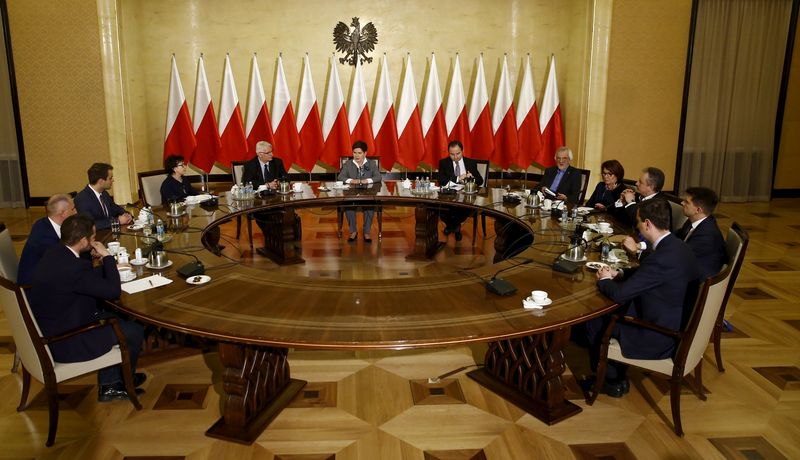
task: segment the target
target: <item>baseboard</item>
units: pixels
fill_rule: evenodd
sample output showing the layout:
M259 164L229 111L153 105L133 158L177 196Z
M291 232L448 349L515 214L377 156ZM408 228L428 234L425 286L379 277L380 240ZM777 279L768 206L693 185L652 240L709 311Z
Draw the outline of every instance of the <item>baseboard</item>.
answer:
M773 198L796 198L800 197L800 189L794 188L792 189L773 189L771 196Z

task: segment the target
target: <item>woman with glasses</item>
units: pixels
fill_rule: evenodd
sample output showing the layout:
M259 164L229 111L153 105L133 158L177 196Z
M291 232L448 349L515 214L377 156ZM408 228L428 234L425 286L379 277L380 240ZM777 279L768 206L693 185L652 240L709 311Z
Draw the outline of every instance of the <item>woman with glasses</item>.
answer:
M620 162L616 160L607 160L601 164L602 181L598 183L594 191L586 204L587 207L604 210L609 207L613 207L615 202L618 200L622 192L625 188L623 184L624 169Z
M185 176L187 167L183 156L177 155L169 155L164 162L165 171L168 175L163 182L160 189L162 203L166 204L172 202L182 201L188 196L198 195L200 193L192 188L188 180Z

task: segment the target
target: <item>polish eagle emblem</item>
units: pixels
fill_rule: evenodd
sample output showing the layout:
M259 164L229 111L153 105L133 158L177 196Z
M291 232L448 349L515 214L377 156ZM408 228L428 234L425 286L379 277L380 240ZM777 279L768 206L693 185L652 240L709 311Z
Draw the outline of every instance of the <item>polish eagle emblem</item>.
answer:
M378 40L378 35L377 30L372 22L368 23L361 28L358 17L353 17L350 25L352 29L343 22L338 22L333 31L333 40L337 51L345 53L345 57L339 59L341 64L348 63L355 66L359 58L362 65L364 62L371 63L373 59L365 54L373 51Z

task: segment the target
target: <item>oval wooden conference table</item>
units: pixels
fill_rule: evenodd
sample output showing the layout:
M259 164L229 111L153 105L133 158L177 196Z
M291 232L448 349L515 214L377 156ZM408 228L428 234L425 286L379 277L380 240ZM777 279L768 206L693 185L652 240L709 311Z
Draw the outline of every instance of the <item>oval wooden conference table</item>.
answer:
M306 382L291 378L287 356L289 348L328 349L405 349L444 346L474 342L489 342L483 367L468 376L550 425L582 411L565 399L561 376L566 368L563 351L569 339L570 326L614 309L614 303L596 291L594 274L583 269L572 275L552 271L553 259L567 248L568 239L555 220L523 205L504 205L502 189L491 189L478 195L415 195L391 181L368 189L320 191L318 183L304 184L303 193L270 196L249 201L221 200L218 207L190 207L186 216L166 221L175 232L165 246L170 251L198 249L202 240L205 250L192 252L203 261L212 281L196 287L179 278L174 269L194 260L180 253L169 254L175 264L163 274L175 281L168 285L121 297L114 305L128 314L150 324L219 341L219 355L224 368L222 417L207 431L207 435L241 443L252 443ZM291 275L282 267L263 269L230 263L218 255L214 228L247 213L262 221L268 248L296 264L298 242L294 241L295 209L303 207L355 206L407 206L415 208L416 240L410 259L431 257L438 243L438 214L455 210L494 217L496 254L519 252L514 258L472 270L411 279L336 280ZM499 276L519 288L514 295L500 296L489 292L484 284L498 271L505 269ZM552 304L540 310L523 310L522 301L534 289L548 290ZM121 235L123 246L133 247L133 235ZM165 209L156 212L166 219Z

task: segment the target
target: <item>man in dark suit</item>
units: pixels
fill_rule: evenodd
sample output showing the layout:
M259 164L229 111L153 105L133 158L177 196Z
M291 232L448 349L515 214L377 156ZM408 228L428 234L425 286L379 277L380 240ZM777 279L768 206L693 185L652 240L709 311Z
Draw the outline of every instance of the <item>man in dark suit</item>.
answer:
M114 202L108 191L113 186L113 168L110 164L100 163L94 163L87 171L89 184L76 195L74 202L78 213L88 215L94 219L97 231L110 228L112 219L117 219L121 225L129 225L132 221L132 216Z
M542 179L538 186L543 192L547 198L565 201L572 203L577 203L581 190L581 173L575 168L570 165L573 158L573 153L568 147L562 146L555 153L556 166L545 169Z
M713 213L718 203L718 196L713 190L702 187L690 187L686 191L682 204L684 213L688 218L683 227L676 232L676 236L684 241L691 249L696 257L702 279L716 275L729 260L725 243Z
M635 228L637 224L636 219L636 214L639 203L653 199L662 200L667 201L666 197L660 193L665 183L665 176L662 170L654 167L648 167L643 170L641 175L636 183L637 193L630 189L624 190L615 204L614 207L609 209L620 221L631 227ZM671 224L671 213L670 215L670 226Z
M246 162L243 167L242 183L252 182L254 188L266 184L268 188L275 190L278 186L278 181L286 177L287 173L281 159L274 157L272 145L266 141L259 141L256 145L256 157Z
M104 318L115 316L98 308L98 301L117 299L121 293L119 273L114 259L103 245L95 240L95 224L89 216L78 214L65 219L61 227L61 243L48 249L37 266L34 275L30 298L31 308L44 336L55 336ZM94 359L106 353L118 342L110 326L105 326L51 344L50 349L55 362L76 362ZM120 365L101 369L98 373L99 392L98 400L102 402L128 398L122 379ZM147 377L142 373L135 373L135 365L143 340L143 328L136 323L120 319L119 323L125 336L134 373L134 386L140 386ZM94 259L99 259L101 266L94 270L91 262L79 256L88 251Z
M58 244L61 236L61 226L66 218L76 213L75 205L70 197L64 194L58 194L51 197L46 204L47 216L37 220L32 227L22 251L18 268L17 283L22 286L32 285L35 268L47 249Z
M477 161L463 156L463 144L457 140L453 140L448 145L449 156L440 160L438 170L440 187L444 187L450 183L463 183L469 178L474 179L476 186L480 187L484 180L477 168ZM454 209L440 213L440 217L445 224L444 234L447 235L454 232L456 241L461 241L462 237L460 228L462 223L472 214L469 210L459 209Z
M597 286L599 291L626 309L626 314L651 322L671 330L681 330L686 302L697 292L691 290L699 276L694 256L690 248L669 231L669 218L671 210L666 200L648 200L638 205L637 218L637 228L653 249L651 254L642 259L638 269L626 270L621 280L615 280L624 273L605 266L597 272ZM673 353L676 344L674 339L660 333L626 324L618 324L611 335L619 341L624 356L628 358L651 359L669 358ZM629 384L626 378L627 366L610 360L602 391L613 397L620 397L628 392ZM596 371L606 318L596 318L586 323L591 369Z

